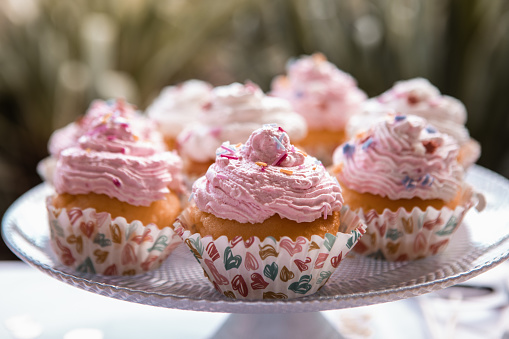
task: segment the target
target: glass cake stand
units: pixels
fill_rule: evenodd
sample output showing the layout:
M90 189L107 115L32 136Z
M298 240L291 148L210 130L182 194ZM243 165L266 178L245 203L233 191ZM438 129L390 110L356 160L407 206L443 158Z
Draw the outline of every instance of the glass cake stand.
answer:
M445 251L439 255L411 262L389 262L353 254L346 258L321 290L310 296L288 300L245 301L229 299L218 293L204 276L201 268L185 245L179 246L159 269L136 277L95 275L75 272L58 262L49 245L49 228L46 220L45 197L53 192L48 184L42 184L25 193L5 213L2 223L2 236L11 250L24 261L45 273L70 285L105 296L146 305L186 310L232 313L215 336L220 338L236 337L250 333L257 333L259 337L339 337L338 333L318 311L356 307L392 301L420 295L445 288L470 279L501 263L509 257L509 180L480 166L473 166L468 172L466 180L486 197L486 208L481 212L471 209Z

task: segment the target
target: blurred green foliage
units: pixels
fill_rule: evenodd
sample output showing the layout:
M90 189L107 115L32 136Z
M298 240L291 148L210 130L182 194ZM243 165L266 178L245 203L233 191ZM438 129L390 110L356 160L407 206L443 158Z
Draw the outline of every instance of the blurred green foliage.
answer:
M361 87L372 97L390 88L395 81L419 76L427 78L444 93L464 101L469 114L468 127L472 136L482 143L482 156L478 163L509 177L509 94L509 2L502 0L479 1L447 0L225 0L217 1L183 0L3 0L0 7L0 215L20 195L41 181L35 171L37 162L47 155L47 141L53 130L67 124L83 113L92 99L120 96L144 109L164 86L192 78L202 79L218 85L250 79L268 91L272 77L284 72L287 59L320 51L341 69L353 75Z

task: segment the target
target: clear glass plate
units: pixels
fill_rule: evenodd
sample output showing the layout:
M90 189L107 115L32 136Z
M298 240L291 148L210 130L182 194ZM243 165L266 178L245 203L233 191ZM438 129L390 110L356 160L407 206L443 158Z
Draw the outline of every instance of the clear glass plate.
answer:
M28 191L11 206L4 216L2 224L2 236L12 251L23 260L49 275L68 284L102 295L122 300L156 306L187 310L234 313L284 313L311 312L361 306L398 300L438 290L467 280L495 266L509 257L509 181L497 174L479 166L474 166L468 172L467 181L486 197L487 205L484 211L478 212L474 209L468 212L461 226L457 231L447 249L442 254L412 262L390 262L353 255L344 260L325 286L314 295L290 300L243 301L228 299L217 292L205 277L199 265L184 245L177 248L157 271L134 277L112 277L78 273L58 263L49 246L49 232L44 199L53 192L50 186L42 184Z

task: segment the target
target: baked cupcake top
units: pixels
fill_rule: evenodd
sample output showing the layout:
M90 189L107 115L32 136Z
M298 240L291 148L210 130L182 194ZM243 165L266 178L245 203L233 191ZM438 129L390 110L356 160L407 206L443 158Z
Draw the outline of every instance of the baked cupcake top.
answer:
M461 145L470 139L469 133L465 126L467 115L466 109L463 103L457 99L443 94L425 78L415 78L409 80L396 82L392 88L374 99L384 106L391 108L402 114L421 116L438 129L440 132L448 134L455 138Z
M87 121L82 134L78 139L75 145L61 151L55 171L54 180L56 193L83 194L93 193L105 195L136 206L148 206L154 201L163 199L170 190L180 191L182 185L180 174L182 164L180 158L176 153L164 151L164 147L160 136L157 131L149 128L142 116L135 114L131 106L122 101L118 100L111 102L96 101L90 108L84 117Z
M333 155L333 164L339 167L337 175L340 182L348 188L361 193L370 193L394 200L418 197L422 199L440 199L448 202L453 199L462 185L463 170L457 161L459 147L456 141L448 135L439 132L420 117L409 115L396 115L390 114L369 129L337 148Z
M282 99L266 96L256 84L248 82L245 84L235 83L225 86L220 86L213 89L210 102L205 105L200 116L200 123L188 126L178 137L179 152L184 156L199 162L209 161L215 159L215 151L224 141L239 142L245 141L253 131L265 124L274 123L282 126L294 140L299 140L305 137L307 130L307 125L303 118L292 110L288 102Z
M359 111L361 103L367 98L366 94L358 88L354 78L341 70L327 60L323 54L317 53L310 56L304 56L287 64L287 75L278 76L273 79L271 86L271 95L287 99L291 103L293 108L306 119L309 128L319 130L343 130L350 117Z
M232 145L227 142L217 149L216 161L209 168L205 176L200 177L194 184L192 190L194 199L199 209L221 218L235 220L242 223L260 223L277 213L280 217L300 222L310 222L320 218L324 218L341 209L343 202L340 186L317 159L307 155L291 144L289 136L282 128L274 124L263 126L252 133L245 144Z
M163 89L160 94L147 109L146 112L149 118L157 122L159 128L164 135L175 137L189 124L197 122L203 105L210 101L212 85L204 81L192 79L174 86L168 86Z

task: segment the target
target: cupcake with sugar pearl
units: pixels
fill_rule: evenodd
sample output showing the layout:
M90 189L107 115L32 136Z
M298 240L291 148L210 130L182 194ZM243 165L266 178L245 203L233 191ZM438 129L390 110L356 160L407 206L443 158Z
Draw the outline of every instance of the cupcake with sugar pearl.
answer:
M215 163L210 166L205 175L196 180L192 189L193 202L178 219L174 226L176 231L184 240L217 290L228 297L254 299L293 298L314 293L324 284L364 231L358 217L343 206L341 187L316 158L308 155L290 143L290 138L283 128L276 125L266 125L253 132L244 144L223 143L217 150Z
M356 248L356 252L370 256L390 260L414 260L437 254L445 250L454 232L460 225L465 213L479 202L479 197L464 180L464 170L457 160L459 146L453 138L440 132L421 117L389 114L375 124L368 130L361 133L336 149L331 170L342 186L345 203L366 222L368 231Z
M47 199L52 248L62 263L82 272L110 275L130 275L142 273L157 267L181 241L170 227L182 209L180 198L184 188L181 175L182 164L179 156L173 152L164 151L153 136L157 131L149 131L139 125L138 118L130 114L125 103L117 106L97 101L84 117L90 120L75 144L61 151L56 164L54 180L55 193Z
M326 59L322 53L316 53L310 56L303 56L288 63L286 75L281 75L274 78L271 85L271 95L283 98L289 101L295 111L304 117L308 125L308 135L299 143L304 149L318 158L326 165L330 165L334 149L346 140L345 129L350 118L360 112L362 103L367 99L367 95L360 89L352 76L342 71Z

